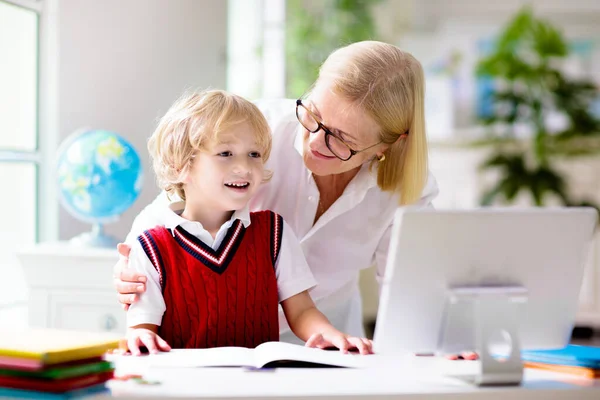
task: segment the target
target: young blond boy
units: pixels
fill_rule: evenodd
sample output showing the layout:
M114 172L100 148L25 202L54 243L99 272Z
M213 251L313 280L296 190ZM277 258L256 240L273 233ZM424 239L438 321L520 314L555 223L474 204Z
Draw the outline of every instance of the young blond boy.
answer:
M337 330L315 306L307 291L316 284L296 237L281 217L270 211L249 212L248 203L254 193L271 176L263 169L271 148L271 134L265 118L254 104L238 96L222 91L215 90L187 95L174 104L161 120L148 145L159 186L171 194L175 193L185 201L166 206L160 218L163 224L140 235L130 254L129 265L148 276L147 291L128 309L128 346L134 356L140 354L139 347L143 345L151 352L180 348L199 348L223 346L254 347L264 342L279 340L278 303L282 306L287 321L295 335L312 347L337 347L344 351L355 346L362 354L371 353L371 342L367 339L351 337Z

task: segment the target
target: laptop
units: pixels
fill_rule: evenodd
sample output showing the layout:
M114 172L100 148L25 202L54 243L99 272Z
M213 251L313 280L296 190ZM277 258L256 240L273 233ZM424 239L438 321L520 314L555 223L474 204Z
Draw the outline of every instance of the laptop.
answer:
M495 323L500 317L515 324L518 337L513 338L521 349L538 349L561 348L569 342L575 319L584 269L591 247L598 217L595 208L486 208L465 210L399 209L395 218L374 335L374 348L377 353L390 355L411 352L451 352L475 349L477 330L473 328ZM463 307L456 307L457 300L492 298L496 305L514 307L507 317L491 308L489 312L481 312L482 301L463 301ZM505 300L497 301L496 292Z

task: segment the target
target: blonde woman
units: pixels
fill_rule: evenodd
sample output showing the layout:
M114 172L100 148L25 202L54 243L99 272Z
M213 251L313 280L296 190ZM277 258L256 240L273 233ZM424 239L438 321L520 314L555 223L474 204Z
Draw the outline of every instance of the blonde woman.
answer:
M403 206L428 207L437 193L437 184L428 172L427 149L424 115L424 76L421 64L411 55L390 44L365 40L334 51L322 65L318 79L303 98L295 101L269 101L256 103L267 118L273 134L272 154L265 168L273 172L272 180L260 188L250 202L250 210L274 210L289 224L300 241L302 250L318 285L309 291L317 306L337 329L357 337L364 337L361 302L358 283L360 271L376 264L378 278L382 278L385 268L394 214L397 208ZM128 305L135 302L145 290L145 276L127 268L128 245L120 245L121 260L115 267L115 283L121 303ZM161 223L158 209L171 201L162 193L155 201L144 209L136 219L126 242L131 243L143 230ZM280 340L291 342L297 341L280 312Z

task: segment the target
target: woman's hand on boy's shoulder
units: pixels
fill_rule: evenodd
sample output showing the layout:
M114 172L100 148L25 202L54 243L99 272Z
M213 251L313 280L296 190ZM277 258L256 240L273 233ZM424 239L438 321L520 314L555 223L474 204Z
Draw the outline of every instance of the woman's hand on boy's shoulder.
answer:
M128 244L120 243L117 247L119 254L119 259L115 265L113 270L114 284L118 294L118 299L126 311L139 297L139 293L143 293L145 290L146 276L133 269L129 268L128 269L129 255L131 248Z
M305 346L310 347L314 347L323 349L333 347L337 348L344 353L348 353L349 351L354 349L358 350L360 354L373 354L373 348L372 341L366 338L361 338L348 335L336 330L331 330L333 331L313 334L307 341Z
M171 350L170 345L156 333L157 326L145 327L140 326L140 327L131 328L127 334L127 348L130 353L135 356L141 355L143 352L147 352L154 355L160 351L166 352ZM141 350L145 347L145 351Z

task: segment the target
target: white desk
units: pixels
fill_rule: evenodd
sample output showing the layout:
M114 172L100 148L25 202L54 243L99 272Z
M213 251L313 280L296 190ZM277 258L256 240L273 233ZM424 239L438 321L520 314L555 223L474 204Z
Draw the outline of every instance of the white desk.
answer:
M250 371L239 368L212 368L144 369L142 358L125 364L117 362L117 372L144 372L145 379L161 381L156 385L141 385L131 381L110 381L109 387L113 396L119 398L221 398L233 398L256 399L260 398L311 399L400 399L404 400L423 399L466 399L489 400L526 399L554 400L561 399L600 399L600 380L588 380L568 375L526 370L525 380L522 386L477 388L458 379L443 377L438 372L451 370L455 374L470 374L475 364L471 361L451 361L428 358L412 358L399 366L385 369L384 364L373 357L372 368L366 369L284 369L261 371ZM100 398L111 396L107 394Z

